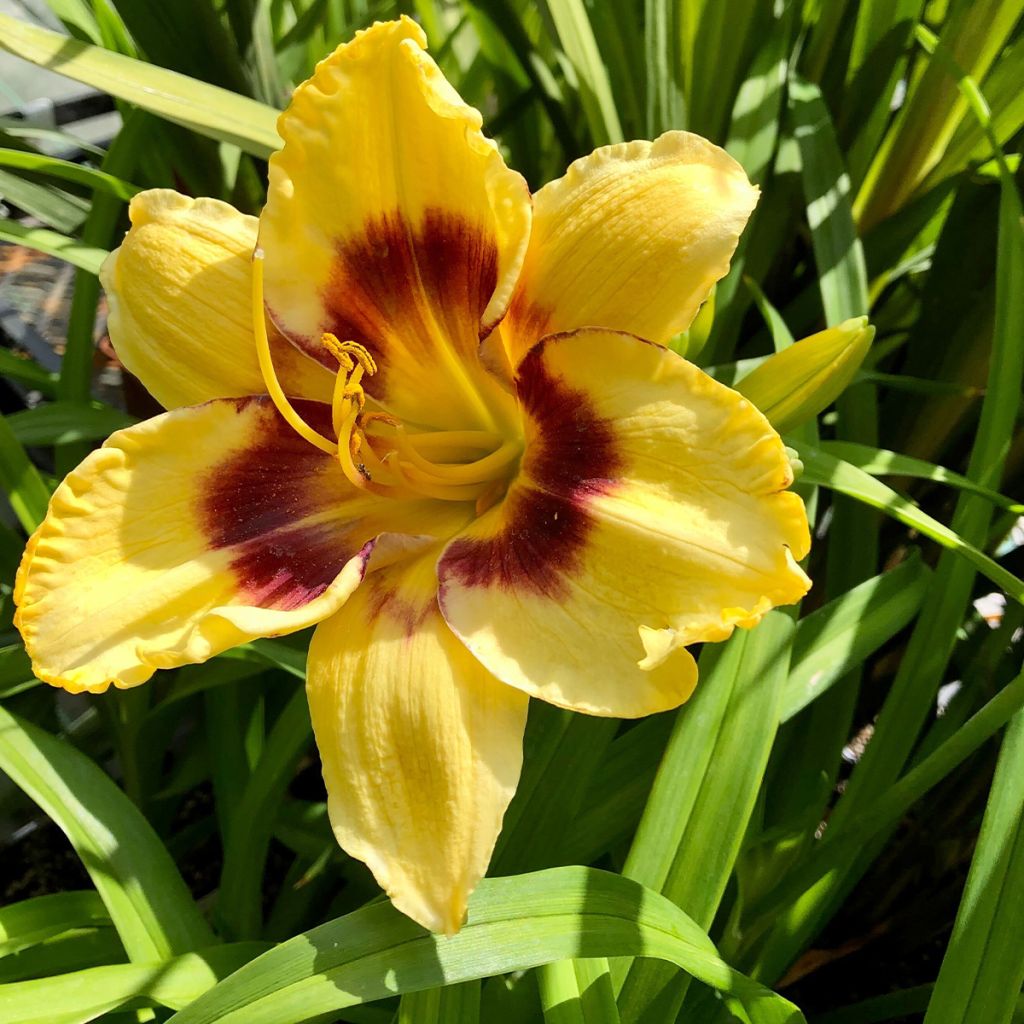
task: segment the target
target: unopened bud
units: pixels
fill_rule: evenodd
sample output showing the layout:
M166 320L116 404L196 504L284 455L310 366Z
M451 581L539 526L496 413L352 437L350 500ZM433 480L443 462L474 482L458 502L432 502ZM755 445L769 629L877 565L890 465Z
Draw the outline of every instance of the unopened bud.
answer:
M870 348L875 332L864 316L847 321L806 338L771 356L734 386L736 390L761 410L778 432L787 432L811 420L834 401L851 382Z

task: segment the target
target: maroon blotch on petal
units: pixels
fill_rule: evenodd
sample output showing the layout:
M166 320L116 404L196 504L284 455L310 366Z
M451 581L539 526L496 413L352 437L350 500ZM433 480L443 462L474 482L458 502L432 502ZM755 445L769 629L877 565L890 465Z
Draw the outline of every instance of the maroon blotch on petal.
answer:
M497 285L498 255L495 240L485 229L450 211L430 207L416 229L396 210L369 221L361 235L341 242L336 248L334 265L321 297L326 314L321 329L335 334L341 340L354 340L368 349L377 361L378 374L363 381L368 394L383 400L387 392L388 340L397 336L416 358L434 361L437 329L468 359L475 357L481 318Z
M497 587L518 589L551 598L563 597L579 564L594 522L588 507L588 498L609 492L622 465L611 424L597 413L587 395L550 373L542 355L547 342L542 342L527 355L517 371L516 390L529 422L522 474L529 482L513 486L499 513L503 527L493 538L459 538L447 548L439 566L443 594L444 580L456 580L465 587Z
M213 549L232 549L231 566L244 597L255 606L285 610L297 609L323 593L364 543L347 532L344 524L331 519L315 523L302 522L321 512L326 513L346 496L347 484L336 462L301 438L278 414L267 398L237 400L239 412L258 402L260 406L260 420L254 444L235 453L209 473L203 484L199 519ZM295 402L298 412L317 430L330 434L330 408L316 402Z

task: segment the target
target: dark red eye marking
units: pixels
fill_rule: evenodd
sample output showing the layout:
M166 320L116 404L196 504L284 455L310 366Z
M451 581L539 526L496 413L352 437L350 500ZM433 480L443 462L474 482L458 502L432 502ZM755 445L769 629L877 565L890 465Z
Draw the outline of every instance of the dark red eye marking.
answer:
M552 598L564 595L568 587L567 577L577 568L593 524L587 498L609 492L622 465L611 424L597 414L587 395L549 372L543 357L546 344L558 342L555 336L537 345L520 364L516 378L517 394L531 426L523 462L524 483L513 486L500 513L505 523L497 535L488 539L460 538L447 547L439 565L443 599L444 581L454 580L466 587L499 587L526 591Z
M337 243L332 269L320 296L325 314L319 330L335 334L341 340L354 340L368 349L377 361L379 373L363 382L368 394L382 400L388 391L389 347L397 340L417 359L434 360L439 330L467 362L477 358L481 318L497 286L498 252L493 233L455 213L437 208L428 208L420 225L411 225L397 209L368 221L361 234ZM318 337L293 340L328 366Z
M518 291L510 304L506 319L509 332L519 352L551 333L552 310L547 307L536 304L527 298L525 291Z
M235 453L209 473L202 484L199 519L213 549L232 549L231 566L245 600L256 606L286 610L297 609L323 593L369 538L357 536L353 525L331 519L315 523L302 522L319 513L328 513L351 492L337 461L303 440L278 414L267 397L236 400L239 413L258 404L258 424L252 445ZM319 402L297 401L295 407L311 427L331 436L330 409Z

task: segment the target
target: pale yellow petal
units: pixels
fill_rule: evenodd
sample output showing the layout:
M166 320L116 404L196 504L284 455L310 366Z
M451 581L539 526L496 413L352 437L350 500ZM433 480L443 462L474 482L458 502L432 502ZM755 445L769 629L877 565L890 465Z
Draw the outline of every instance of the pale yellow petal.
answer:
M693 133L671 131L652 142L636 141L602 148L570 165L565 176L543 187L534 197L533 231L521 278L502 333L514 364L543 335L585 327L598 327L625 331L662 344L689 326L713 284L727 272L732 254L759 194L737 162L721 149Z
M519 780L528 698L494 679L450 632L436 609L435 555L371 575L341 611L318 627L310 649L307 684L313 725L322 760L332 826L342 848L367 864L398 909L432 931L455 933L465 920L468 896L486 870L507 807Z
M15 587L16 620L39 678L74 691L133 686L148 680L155 670L201 661L254 637L283 634L311 625L336 612L362 578L377 535L396 530L449 535L468 513L450 503L382 501L350 486L336 461L300 439L281 419L267 398L217 401L168 413L115 434L68 476L54 494L48 514L28 545ZM313 422L329 421L329 408L302 402L302 413Z
M470 650L499 679L554 704L594 714L633 717L664 710L685 701L696 681L696 669L686 645L725 639L736 626L752 628L771 607L798 601L811 584L796 562L808 552L809 532L801 498L786 490L793 477L781 439L751 404L669 350L623 334L585 330L548 338L533 348L518 368L516 386L527 420L527 446L520 475L503 502L448 545L439 563L440 603L445 619Z
M165 188L138 193L129 205L131 228L122 243L105 261L100 276L109 301L108 330L119 359L166 409L190 405L216 398L260 394L266 391L259 369L252 327L251 258L257 235L257 220L216 199L192 199ZM298 351L278 335L271 340L278 373L288 395L330 401L334 374Z
M379 371L364 382L368 393L403 419L446 428L493 427L492 404L506 401L478 360L479 339L504 314L525 252L530 226L530 198L523 178L506 167L495 145L481 133L481 114L464 104L426 53L424 32L408 18L374 25L319 64L313 78L299 87L278 126L285 145L270 161L268 201L260 220L260 243L266 254L266 304L275 322L306 352L331 363L320 339L325 331L363 345L374 355Z

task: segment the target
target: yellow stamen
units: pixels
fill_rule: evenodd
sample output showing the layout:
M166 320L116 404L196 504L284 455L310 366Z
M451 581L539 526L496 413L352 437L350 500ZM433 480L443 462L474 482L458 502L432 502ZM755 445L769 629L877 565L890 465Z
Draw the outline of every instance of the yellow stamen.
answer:
M440 484L476 484L489 481L500 475L504 475L503 471L520 453L521 447L513 442L506 442L501 447L482 458L469 463L449 464L434 463L422 456L410 442L408 436L400 426L397 431L396 450L423 474L426 474Z
M378 372L374 358L364 346L351 340L342 341L326 331L320 341L340 364L332 396L332 423L338 443L329 441L306 423L287 399L274 370L264 312L263 275L263 252L257 248L253 258L253 314L259 364L270 396L281 415L302 437L327 453L335 455L347 479L355 486L380 495L407 499L419 496L489 506L501 496L512 463L519 457L522 443L505 440L501 434L483 430L408 433L400 421L385 412L365 412L366 399L361 380ZM479 458L448 462L433 462L425 453L437 454L465 453L487 452ZM369 427L376 426L379 432L367 434Z
M504 440L503 434L486 431L442 431L419 433L407 433L406 437L418 450L442 448L467 448L491 451L500 446Z
M476 501L487 487L486 483L460 486L433 481L418 471L416 467L402 462L393 450L385 456L384 463L406 488L423 496L452 501Z
M339 440L339 446L342 442L342 425L346 418L351 404L356 403L360 413L365 405L365 397L361 383L364 374L373 375L376 371L376 364L369 352L361 345L353 341L339 341L334 334L327 332L321 335L321 342L338 361L339 369L332 396L332 425Z
M252 304L253 322L259 365L267 391L279 413L298 434L325 453L333 455L338 451L338 446L308 425L290 403L281 386L274 369L265 319L263 280L264 253L258 247L253 254L253 281Z
M383 465L376 457L369 445L363 446L363 436L356 431L356 423L359 413L358 405L353 404L342 423L339 435L338 459L345 476L355 486L382 496L395 497L408 497L409 495L400 494L394 486L381 482L373 476L365 463L371 459L375 467Z

